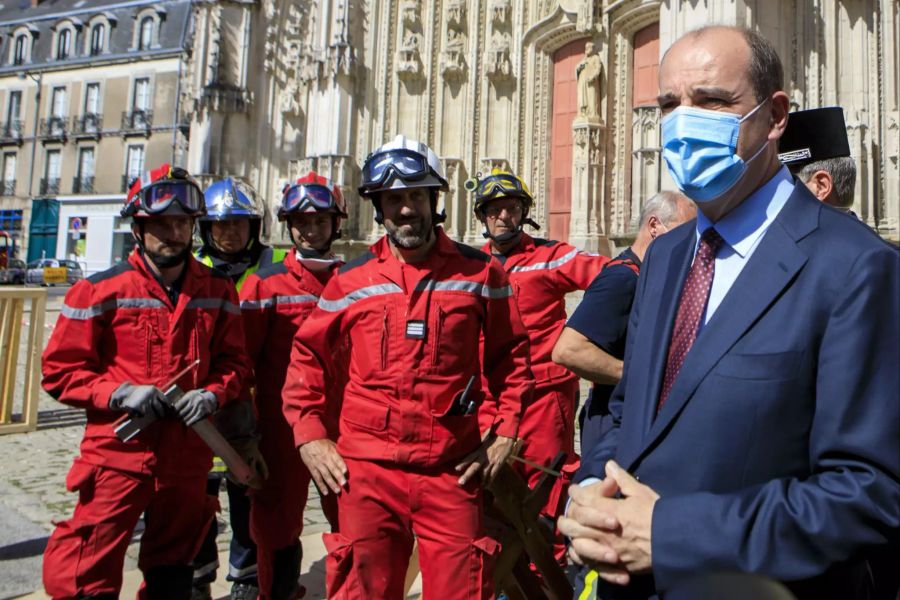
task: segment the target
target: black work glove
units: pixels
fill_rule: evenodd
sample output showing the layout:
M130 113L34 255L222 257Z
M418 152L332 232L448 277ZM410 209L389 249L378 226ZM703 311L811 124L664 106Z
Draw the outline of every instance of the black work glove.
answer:
M164 418L168 406L161 391L152 385L133 385L126 382L117 388L110 396L109 407L114 410L123 410L133 417L143 417L147 415L151 415L158 419Z
M218 409L218 403L214 394L204 389L196 389L187 392L179 399L175 403L174 408L186 425L190 426L212 415Z

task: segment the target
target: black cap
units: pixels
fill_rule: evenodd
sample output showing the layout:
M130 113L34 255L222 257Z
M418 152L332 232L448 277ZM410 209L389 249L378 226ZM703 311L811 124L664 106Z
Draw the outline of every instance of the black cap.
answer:
M782 163L790 167L801 166L811 162L830 158L851 156L842 107L827 107L789 113L787 126L779 142L779 158Z

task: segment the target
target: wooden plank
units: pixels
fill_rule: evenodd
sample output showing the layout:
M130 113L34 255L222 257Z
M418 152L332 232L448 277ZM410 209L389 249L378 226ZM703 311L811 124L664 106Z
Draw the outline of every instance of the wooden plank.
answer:
M0 423L10 423L12 419L12 414L15 396L15 385L21 325L21 317L23 310L23 300L16 298L7 302L7 306L4 312L2 340L3 350L0 367Z
M32 298L31 305L30 328L28 334L27 352L25 370L25 380L23 413L24 421L30 431L37 428L38 405L40 394L41 357L43 349L43 338L46 310L46 293L42 293Z

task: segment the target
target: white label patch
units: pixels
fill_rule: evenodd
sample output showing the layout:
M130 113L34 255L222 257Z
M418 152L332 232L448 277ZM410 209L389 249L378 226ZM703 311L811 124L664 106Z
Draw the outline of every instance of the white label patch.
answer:
M811 152L809 148L806 148L778 154L779 160L783 163L789 163L805 159L811 158Z

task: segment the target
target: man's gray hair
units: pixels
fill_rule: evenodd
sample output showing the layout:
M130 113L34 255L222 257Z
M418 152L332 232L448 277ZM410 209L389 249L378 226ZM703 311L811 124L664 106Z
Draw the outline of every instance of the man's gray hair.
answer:
M797 172L797 176L802 182L806 183L816 171L826 171L832 175L834 193L837 199L837 208L850 208L853 204L855 184L857 175L856 162L852 157L834 157L832 158L815 161L805 165Z
M679 199L684 197L679 194L671 191L660 191L645 201L642 207L640 215L639 226L643 226L651 216L655 216L666 226L678 217L679 211Z

